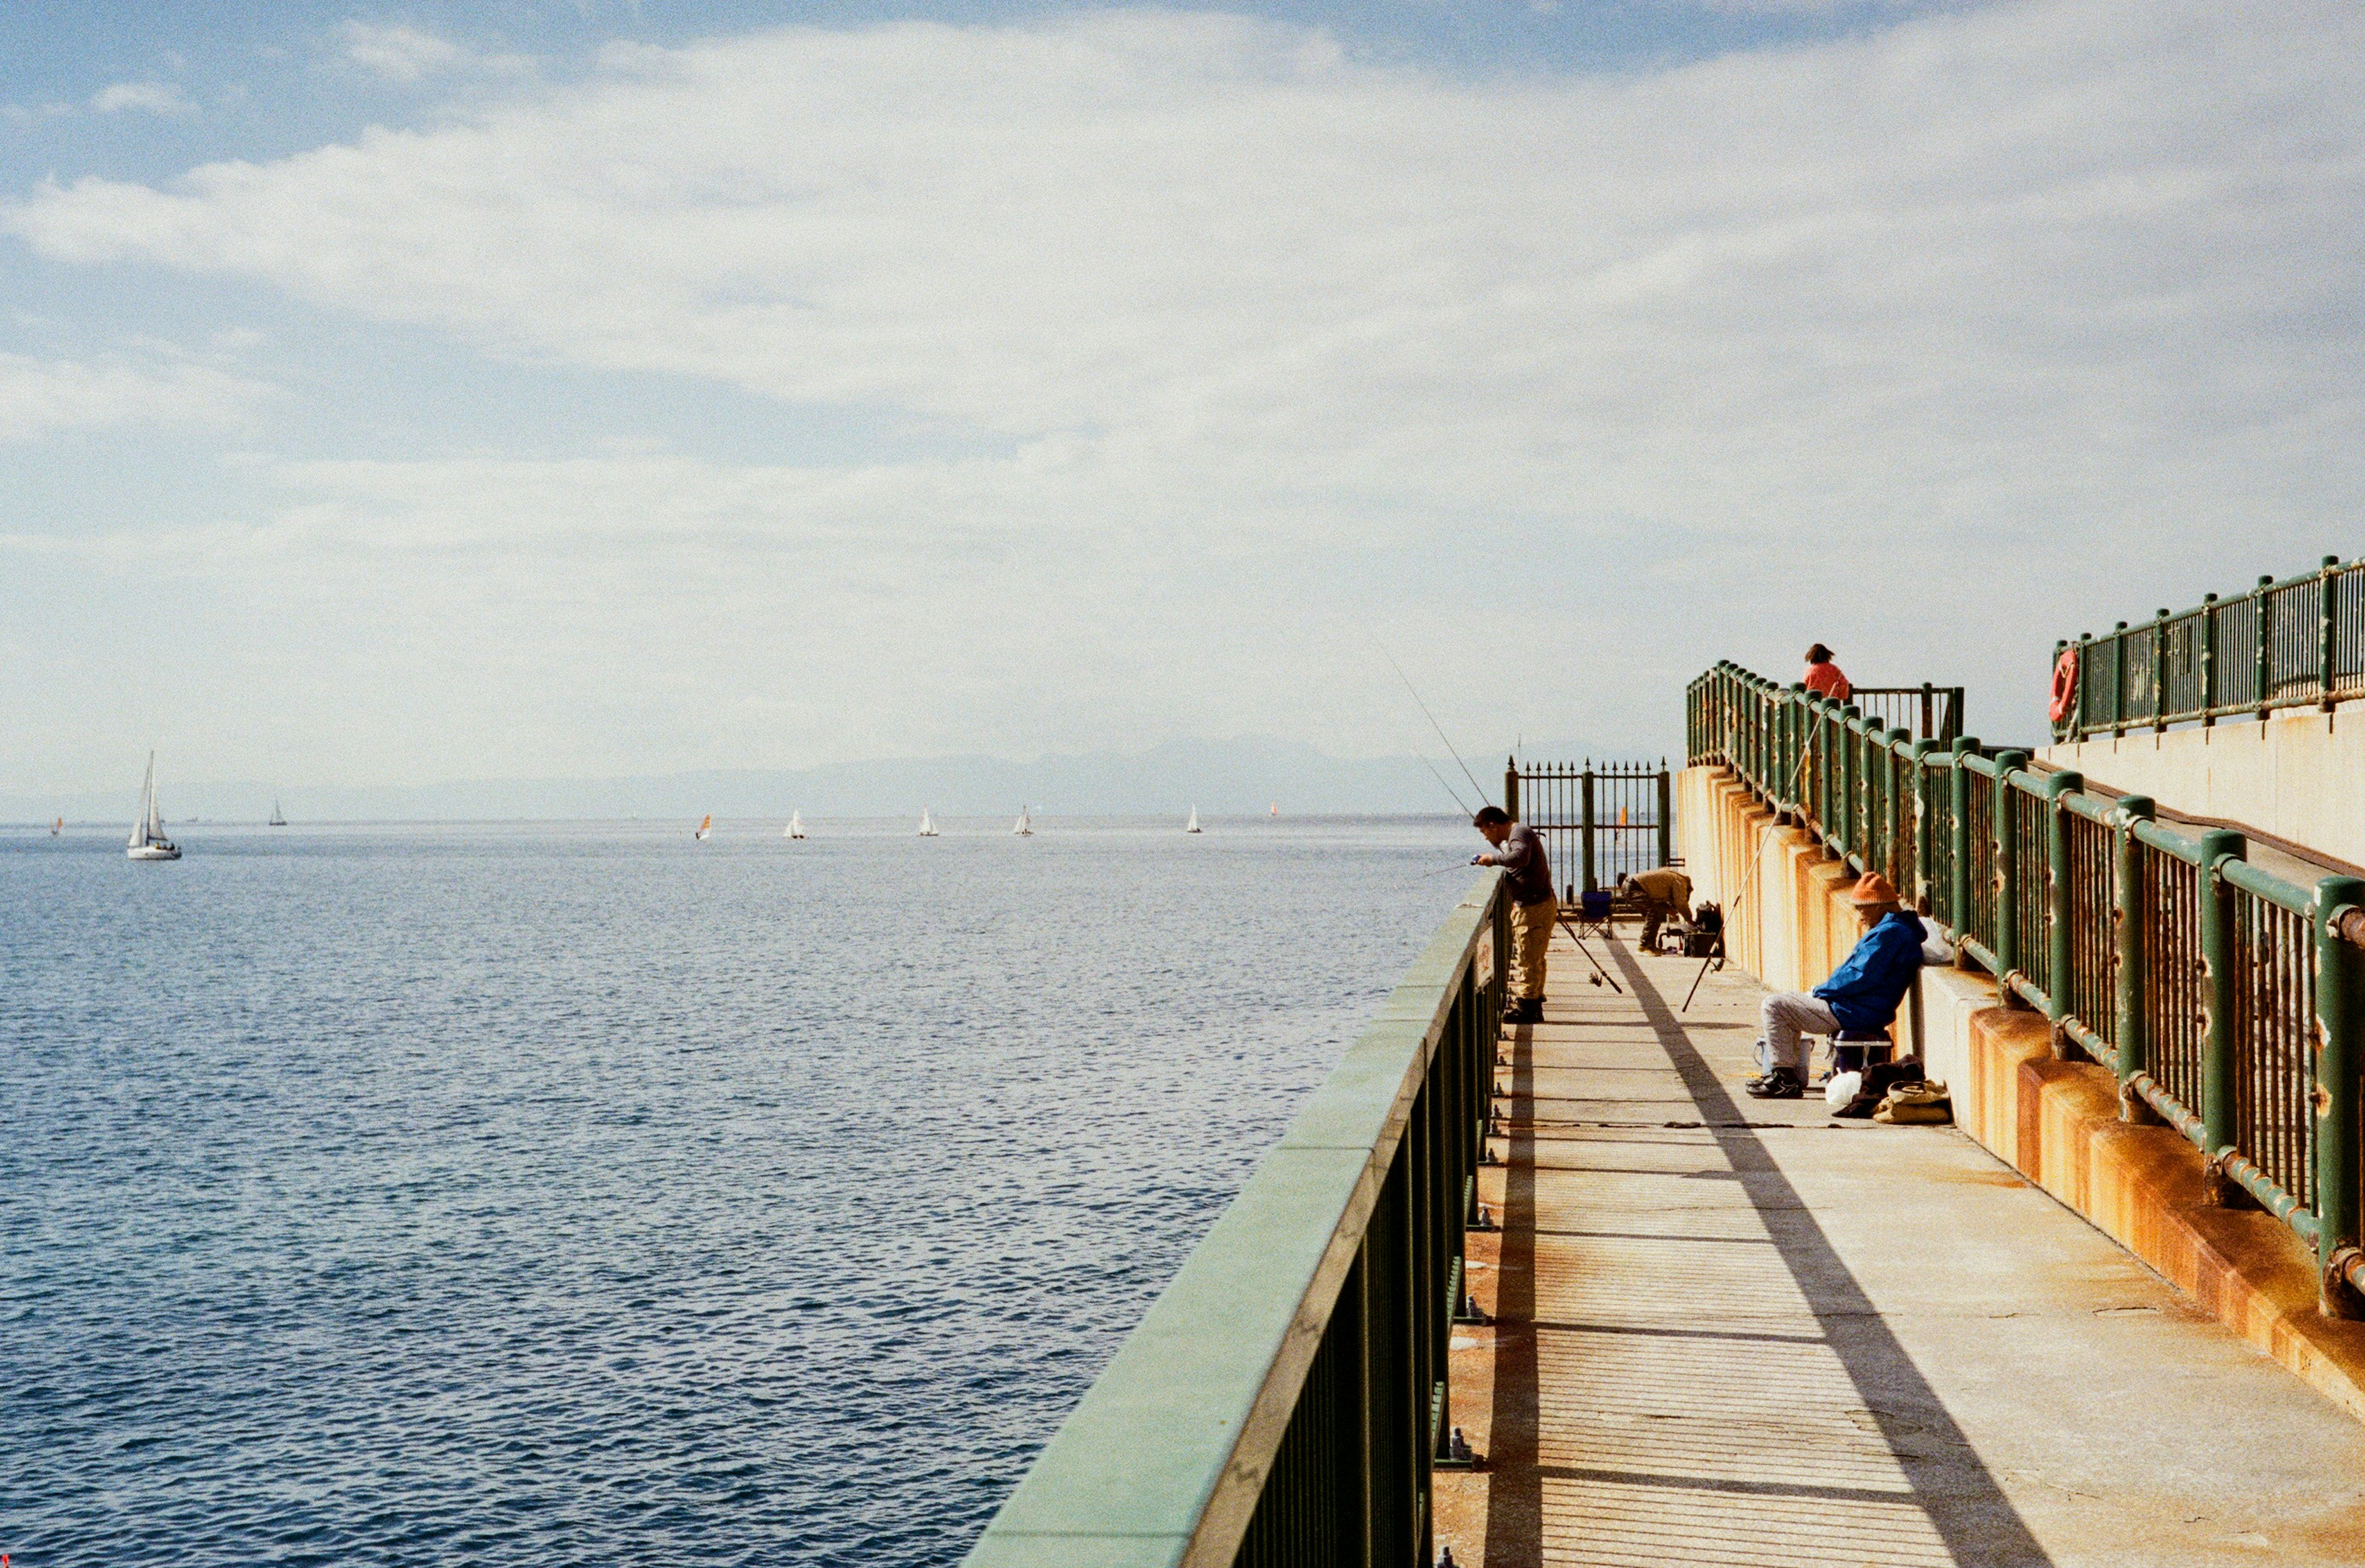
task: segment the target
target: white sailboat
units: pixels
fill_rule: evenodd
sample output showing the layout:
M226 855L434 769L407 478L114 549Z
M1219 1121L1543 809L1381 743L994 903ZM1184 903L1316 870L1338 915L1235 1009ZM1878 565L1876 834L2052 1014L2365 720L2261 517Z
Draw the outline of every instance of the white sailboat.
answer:
M694 831L694 842L704 842L711 837L712 818L711 812L703 817L701 825Z
M289 824L284 814L278 798L275 796L275 801L272 812L266 825L273 827L284 827Z
M807 834L801 821L801 811L792 810L791 817L784 830L784 837L790 839L801 840L805 838Z
M923 816L917 833L917 836L940 836L938 831L933 822L929 810L924 806Z
M1194 803L1191 808L1188 820L1183 830L1186 834L1199 834L1203 832L1197 816Z
M1030 816L1026 806L1023 806L1012 831L1014 835L1029 836L1033 834Z
M127 857L135 860L178 860L182 851L165 836L154 789L154 754L151 750L143 784L140 816L130 834L127 846Z

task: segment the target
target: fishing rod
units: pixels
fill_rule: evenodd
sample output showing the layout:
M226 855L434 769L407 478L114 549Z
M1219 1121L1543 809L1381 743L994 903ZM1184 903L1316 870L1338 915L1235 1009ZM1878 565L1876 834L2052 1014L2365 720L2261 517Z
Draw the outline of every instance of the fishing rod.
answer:
M1724 962L1726 939L1732 917L1732 912L1721 912L1721 927L1717 935L1716 950L1706 958L1678 1013L1687 1012L1711 965L1721 968ZM1795 801L1799 781L1815 751L1815 744L1826 715L1818 711L1812 727L1801 745L1799 756L1783 793ZM1771 825L1759 839L1732 902L1736 911L1754 883L1754 872L1764 851L1775 834Z

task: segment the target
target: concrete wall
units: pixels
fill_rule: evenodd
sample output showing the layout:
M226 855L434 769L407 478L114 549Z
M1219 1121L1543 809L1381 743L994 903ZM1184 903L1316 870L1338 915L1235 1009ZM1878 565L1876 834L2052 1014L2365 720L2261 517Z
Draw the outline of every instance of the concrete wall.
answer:
M2154 734L2146 733L2048 747L2040 756L2116 790L2150 795L2161 804L2191 814L2243 823L2355 864L2365 861L2365 704L2350 703L2333 714L2311 712Z
M2171 1128L2122 1120L2115 1078L2106 1066L2057 1058L2042 1015L2000 1005L1994 981L1978 970L1925 967L1899 1032L1900 1047L1922 1056L1926 1075L1948 1084L1958 1129L2110 1236L2265 1353L2296 1372L2350 1414L2365 1420L2365 1324L2330 1320L2318 1314L2315 1256L2283 1223L2257 1209L2213 1206L2199 1151ZM1776 990L1806 989L1827 975L1852 942L1855 924L1842 899L1845 877L1796 830L1783 828L1721 767L1688 767L1681 777L1677 828L1698 899L1715 900L1726 910L1731 960ZM1928 1136L1916 1129L1895 1129L1895 1136Z

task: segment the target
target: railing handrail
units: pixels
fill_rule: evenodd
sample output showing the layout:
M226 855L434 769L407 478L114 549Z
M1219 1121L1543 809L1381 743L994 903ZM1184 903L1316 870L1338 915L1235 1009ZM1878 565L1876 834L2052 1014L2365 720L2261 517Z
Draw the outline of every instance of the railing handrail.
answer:
M2113 1067L2128 1103L2144 1102L2201 1148L2213 1177L2246 1191L2317 1250L2327 1312L2365 1314L2365 1259L2359 1224L2365 1191L2365 879L2336 873L2304 886L2248 861L2241 832L2156 822L2150 801L2086 790L2083 776L1962 739L1943 752L1863 722L1850 708L1721 663L1687 689L1687 757L1726 766L1766 803L1856 870L1886 869L1907 898L1940 918L1957 946L1994 976L2001 991L2039 1008L2064 1040ZM2154 907L2145 855L2179 868ZM2155 927L2174 952L2147 958ZM2245 1148L2246 1125L2263 1143Z
M2209 595L2202 605L2177 611L2160 608L2148 622L2120 622L2110 633L2057 641L2052 656L2057 672L2065 655L2075 655L2071 705L2052 725L2057 743L2170 726L2307 707L2329 710L2343 701L2365 698L2365 558L2345 564L2327 554L2316 567L2281 579L2262 576L2254 587L2231 596Z
M1440 1291L1460 1287L1461 1236L1489 1102L1503 969L1498 956L1482 984L1474 966L1483 945L1502 940L1502 872L1488 868L1443 923L1412 968L1256 1169L1049 1441L969 1556L974 1568L1063 1568L1081 1561L1212 1565L1236 1562L1298 1415L1300 1398L1341 1306L1341 1291L1373 1247L1395 1245L1370 1228L1384 1200L1411 1238L1406 1259L1428 1258L1438 1280L1415 1277L1404 1292L1405 1343L1416 1344L1452 1312ZM1425 1253L1418 1206L1389 1196L1412 1179L1408 1151L1455 1190L1451 1217ZM1428 1560L1427 1484L1434 1435L1423 1429L1408 1451L1418 1456L1418 1494L1399 1499L1423 1562ZM1425 1429L1442 1382L1408 1391Z

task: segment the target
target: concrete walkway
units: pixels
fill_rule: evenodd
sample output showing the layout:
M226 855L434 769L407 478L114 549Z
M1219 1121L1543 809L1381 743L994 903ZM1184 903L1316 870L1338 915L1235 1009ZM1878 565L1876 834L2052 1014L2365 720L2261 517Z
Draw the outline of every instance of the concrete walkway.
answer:
M1503 1045L1508 1166L1485 1171L1482 1191L1507 1226L1473 1245L1474 1294L1498 1324L1454 1330L1455 1410L1488 1469L1439 1479L1439 1539L1465 1568L1543 1564L1958 1565L1978 1567L2365 1562L2365 1430L2187 1303L2118 1247L1951 1128L1894 1128L1831 1120L1821 1100L1765 1103L1742 1094L1762 991L1738 970L1709 977L1687 1014L1676 1013L1699 965L1591 944L1626 995L1586 984L1587 965L1564 940L1553 955L1546 1024L1517 1030Z

